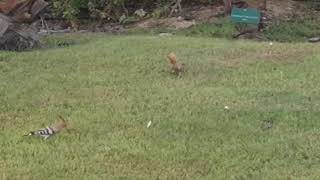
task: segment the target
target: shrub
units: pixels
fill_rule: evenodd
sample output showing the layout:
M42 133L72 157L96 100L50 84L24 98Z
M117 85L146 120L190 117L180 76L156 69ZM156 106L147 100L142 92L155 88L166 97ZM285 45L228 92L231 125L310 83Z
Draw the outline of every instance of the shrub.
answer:
M81 10L85 9L89 11L91 16L103 19L112 19L118 21L120 17L124 14L127 16L133 15L134 11L142 8L149 10L150 13L155 10L154 14L152 15L156 17L166 15L169 7L172 4L173 0L112 0L63 0L51 0L54 14L57 16L61 16L67 19L75 19ZM217 2L220 0L183 0L182 3L212 3Z

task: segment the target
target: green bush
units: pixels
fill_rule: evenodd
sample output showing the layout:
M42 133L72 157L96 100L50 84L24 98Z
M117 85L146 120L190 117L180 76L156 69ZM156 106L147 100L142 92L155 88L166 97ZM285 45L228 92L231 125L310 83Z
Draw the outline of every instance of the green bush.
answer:
M53 0L52 5L53 3L53 11L56 16L62 16L63 18L72 19L76 18L77 14L78 14L81 8L87 8L89 0L63 0L65 1L57 0Z
M151 16L157 17L167 15L168 8L169 8L173 1L173 0L122 0L71 0L51 0L54 14L57 16L61 16L67 19L75 19L81 10L89 10L90 14L88 15L104 19L112 19L118 21L120 17L124 14L127 16L133 15L134 11L141 8L146 9L151 13L155 11ZM183 0L182 3L212 3L217 2L222 0Z
M222 18L217 21L218 22L213 23L199 24L201 25L194 26L181 32L180 33L187 36L199 36L214 37L218 37L231 38L234 32L236 32L236 30L235 25L228 19L230 18Z
M305 41L309 38L319 35L319 32L320 26L317 19L305 17L302 19L295 19L288 21L279 20L274 22L270 27L266 30L265 35L269 40L281 41L284 42Z

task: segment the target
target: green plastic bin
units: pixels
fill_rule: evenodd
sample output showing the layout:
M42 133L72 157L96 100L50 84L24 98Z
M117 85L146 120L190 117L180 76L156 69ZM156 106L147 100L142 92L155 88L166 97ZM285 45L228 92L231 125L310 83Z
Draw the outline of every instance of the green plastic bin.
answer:
M258 25L260 22L261 14L258 9L252 8L232 8L231 16L231 20L236 23L240 23L249 24Z

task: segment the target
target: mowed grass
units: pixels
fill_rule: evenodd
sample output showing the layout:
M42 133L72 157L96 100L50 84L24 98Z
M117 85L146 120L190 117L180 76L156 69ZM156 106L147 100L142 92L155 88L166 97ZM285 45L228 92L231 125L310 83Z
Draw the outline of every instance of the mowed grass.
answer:
M317 179L320 175L320 92L320 46L312 44L285 44L275 43L271 47L268 42L230 41L221 39L177 37L133 36L74 35L67 38L80 42L79 44L63 48L51 48L22 53L0 52L0 180L47 179L205 179ZM29 131L37 129L57 121L59 114L69 121L69 129L47 140L21 136ZM179 60L187 64L187 72L179 78L169 73L165 56L171 52L175 52ZM147 129L148 121L152 121L152 125Z

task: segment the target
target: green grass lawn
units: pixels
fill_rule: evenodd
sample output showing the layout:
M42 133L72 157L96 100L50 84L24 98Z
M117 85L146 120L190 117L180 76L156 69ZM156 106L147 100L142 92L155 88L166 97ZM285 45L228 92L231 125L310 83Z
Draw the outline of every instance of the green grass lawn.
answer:
M76 35L62 38L72 39L79 43L65 48L49 48L22 53L0 52L0 179L6 180L43 179L147 179L245 179L319 179L320 172L320 46L312 44L284 44L276 43L272 46L267 42L231 41L221 39L181 37ZM21 136L29 131L40 128L56 121L59 114L69 121L70 129L46 140ZM171 52L175 52L179 60L187 64L188 71L179 78L169 74L165 56ZM148 121L152 121L152 125L147 129ZM54 42L60 36L47 41Z

